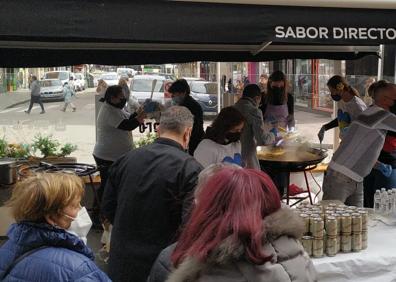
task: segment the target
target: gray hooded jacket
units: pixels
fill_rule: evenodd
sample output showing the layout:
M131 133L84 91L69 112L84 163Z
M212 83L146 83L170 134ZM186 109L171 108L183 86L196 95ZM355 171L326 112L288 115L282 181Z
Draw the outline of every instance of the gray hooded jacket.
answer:
M235 105L234 107L241 112L245 119L245 124L241 136L241 148L242 158L245 163L247 168L261 169L260 168L259 162L257 157L256 148L258 146L268 145L273 143L275 139L275 135L269 132L265 132L263 118L261 110L256 106L256 102L251 98L247 97L242 97Z
M40 97L40 90L41 90L40 86L39 81L35 80L31 82L30 91L31 89L31 96L38 97Z

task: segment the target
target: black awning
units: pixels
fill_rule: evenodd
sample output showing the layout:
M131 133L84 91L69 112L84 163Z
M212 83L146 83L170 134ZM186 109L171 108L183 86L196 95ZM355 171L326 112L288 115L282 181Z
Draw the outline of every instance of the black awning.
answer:
M376 53L368 52L361 52L357 53L349 52L338 52L334 53L324 52L262 52L255 56L247 52L212 52L206 51L202 52L192 51L130 51L108 50L58 50L28 49L3 49L0 53L0 66L5 67L17 67L26 66L35 67L72 65L81 64L129 65L173 63L178 63L198 61L219 61L226 62L249 61L267 61L297 58L306 59L316 59L314 58L341 60L345 59L352 60L361 58L368 55L376 55Z
M285 58L313 58L346 59L360 57L373 52L322 52L318 50L299 52L291 52L286 50L266 52L267 43L271 46L279 44L338 45L361 45L396 44L396 10L350 9L299 7L223 4L183 2L153 1L101 0L80 1L76 0L42 0L38 2L29 0L0 1L0 66L67 65L79 63L126 64L181 62L197 60L232 61L255 61ZM112 47L110 43L123 44L130 47L123 49ZM261 51L257 54L250 49ZM90 44L98 44L89 49ZM59 43L54 46L47 43ZM66 43L77 43L71 46ZM199 46L205 46L200 50Z

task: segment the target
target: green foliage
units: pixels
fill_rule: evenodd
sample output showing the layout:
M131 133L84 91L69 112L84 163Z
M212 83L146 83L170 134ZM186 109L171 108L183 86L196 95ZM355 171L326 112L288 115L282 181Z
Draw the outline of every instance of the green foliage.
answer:
M43 136L39 134L34 137L32 145L34 151L39 150L44 158L50 156L58 156L57 152L60 145L60 143L52 137L52 135L47 136Z
M0 138L0 158L25 158L29 157L30 153L30 146L26 144L10 144L4 139L6 138L2 138L1 140Z
M63 156L62 157L69 155L73 152L77 150L77 145L74 145L70 143L65 143L63 147L61 147L59 156Z
M0 158L8 157L7 156L7 152L8 144L4 138L0 139Z
M24 158L28 158L37 151L39 151L43 157L55 156L62 157L69 155L76 150L77 150L77 146L70 143L67 143L60 147L61 145L57 140L52 137L52 135L46 136L39 134L34 137L32 145L26 144L15 144L9 143L3 138L0 139L0 158L17 158L19 159Z
M134 142L134 146L135 148L139 148L145 146L154 142L157 137L155 133L147 133L146 135L142 137L137 141Z
M7 157L20 159L21 158L28 158L30 155L30 146L27 144L9 144L8 147L7 153Z

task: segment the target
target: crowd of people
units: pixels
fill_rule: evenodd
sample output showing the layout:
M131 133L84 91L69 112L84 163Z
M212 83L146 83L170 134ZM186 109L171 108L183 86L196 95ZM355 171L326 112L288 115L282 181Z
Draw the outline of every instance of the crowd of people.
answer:
M16 221L8 232L9 239L0 249L0 278L10 282L22 277L37 277L36 281L134 281L138 282L227 281L317 281L316 272L312 262L299 241L304 229L303 221L281 202L285 187L280 176L267 168L261 166L256 154L256 146L271 145L280 140L279 128L292 133L295 126L293 97L284 74L278 70L268 77L262 77L260 85L248 84L243 87L242 96L234 106L223 108L207 129L203 129L203 112L198 103L191 97L188 83L182 79L175 81L169 89L173 104L162 111L155 142L137 149L132 148L132 132L146 118L143 108L130 115L126 106L128 92L124 84L108 87L100 82L98 89L103 101L97 120L98 137L93 154L99 168L102 182L99 191L101 202L101 214L103 221L112 226L108 277L95 266L92 253L84 240L92 224L85 209L80 204L83 194L82 182L76 176L58 173L32 176L18 184L9 203ZM327 82L330 92L339 109L336 119L322 127L317 137L322 142L325 131L338 126L340 130L341 145L334 153L323 182L323 199L340 201L348 205L362 206L367 201L372 203L373 191L386 181L391 189L395 181L396 85L381 80L372 84L369 91L374 103L366 109L356 90L342 77L334 76Z

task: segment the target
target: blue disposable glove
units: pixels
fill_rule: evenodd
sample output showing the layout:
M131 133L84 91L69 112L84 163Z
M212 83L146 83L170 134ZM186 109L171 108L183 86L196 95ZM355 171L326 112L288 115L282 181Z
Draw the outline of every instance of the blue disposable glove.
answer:
M278 131L276 127L273 128L269 131L275 135L276 138L278 135Z
M382 163L378 161L374 168L378 170L386 177L390 177L393 171L393 169L391 165Z
M285 140L281 137L276 137L274 142L273 145L273 146L278 147L282 145L284 141Z

